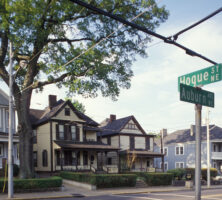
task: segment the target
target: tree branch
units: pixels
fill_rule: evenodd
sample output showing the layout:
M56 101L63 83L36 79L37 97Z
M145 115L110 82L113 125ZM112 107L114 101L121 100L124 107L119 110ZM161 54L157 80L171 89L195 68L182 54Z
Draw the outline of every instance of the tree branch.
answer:
M82 41L87 40L92 41L92 39L91 38L87 38L73 39L63 38L59 38L57 39L48 39L47 42L50 43L51 42L52 43L61 42L65 42L69 43Z

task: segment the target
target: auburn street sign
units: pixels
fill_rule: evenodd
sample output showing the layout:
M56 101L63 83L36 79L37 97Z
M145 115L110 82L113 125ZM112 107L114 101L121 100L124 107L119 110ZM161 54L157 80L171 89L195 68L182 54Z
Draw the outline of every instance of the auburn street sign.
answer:
M183 84L180 84L180 100L183 101L192 103L197 104L198 104L210 107L214 107L214 93L204 90Z
M207 68L202 69L191 73L178 77L178 88L180 91L180 83L192 86L197 86L209 84L215 82L222 80L222 64L218 64Z

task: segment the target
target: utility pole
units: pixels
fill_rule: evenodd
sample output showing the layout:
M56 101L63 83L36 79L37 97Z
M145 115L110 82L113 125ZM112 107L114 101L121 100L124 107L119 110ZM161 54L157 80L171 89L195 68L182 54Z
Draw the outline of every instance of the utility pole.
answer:
M10 55L9 72L9 129L8 146L8 197L9 199L13 198L13 162L13 137L12 128L12 124L13 118L12 120L13 113L12 109L13 105L12 90L12 86L13 82L12 77L13 79L12 74L13 56L12 49L12 44L10 41Z
M195 164L195 200L201 200L201 115L202 105L196 104L195 107L195 116L196 132L195 137L196 143L196 147Z
M210 183L211 185L210 180L210 169L211 165L210 160L210 137L209 122L209 108L207 108L207 115L206 119L207 133L207 187L210 188Z

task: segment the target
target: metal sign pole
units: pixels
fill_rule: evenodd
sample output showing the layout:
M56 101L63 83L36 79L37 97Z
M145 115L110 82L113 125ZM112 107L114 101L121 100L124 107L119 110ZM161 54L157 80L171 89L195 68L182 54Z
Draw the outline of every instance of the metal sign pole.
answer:
M12 48L12 44L10 41L10 62L9 67L10 65L9 72L9 76L10 74L9 81L9 129L8 146L8 197L9 199L13 198L13 165L12 161L13 153L13 141L12 124L12 108L13 104L12 95L12 69L13 61Z
M195 107L195 118L196 132L195 136L196 142L196 148L195 165L195 200L201 200L201 115L202 105L196 104Z

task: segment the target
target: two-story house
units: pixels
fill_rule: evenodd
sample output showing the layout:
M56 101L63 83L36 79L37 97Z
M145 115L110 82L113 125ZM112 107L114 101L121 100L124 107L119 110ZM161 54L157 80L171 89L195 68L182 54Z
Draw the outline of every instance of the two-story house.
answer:
M153 151L154 135L147 134L138 122L134 116L130 116L119 119L116 119L116 115L110 115L110 118L106 119L101 123L101 127L102 131L97 137L101 137L102 142L110 145L120 149L119 154L119 165L120 171L126 170L135 171L154 171L154 157L162 157L165 155ZM117 158L118 156L111 152L107 154L108 165L117 164Z
M172 133L168 135L166 128L163 132L163 147L165 155L164 162L165 170L177 168L187 168L189 167L194 168L195 166L195 126L192 124L190 129L179 130ZM211 167L217 168L218 170L222 171L222 128L215 125L210 125L210 157ZM207 165L207 130L206 126L202 126L201 129L201 167L206 169ZM155 164L160 167L162 166L161 159L156 159ZM156 140L156 144L160 153L160 140Z
M8 156L8 142L9 124L9 98L7 94L3 91L0 88L0 168L4 167L3 166L4 161L6 161ZM13 142L13 155L14 159L13 159L15 164L19 164L18 150L18 146L19 138L15 131L16 129L15 114L15 110L13 106L12 119L12 124Z
M65 101L61 100L57 101L57 97L54 95L49 95L49 106L43 110L30 109L30 113L33 129L33 148L34 152L33 156L35 169L37 171L53 172L63 170L82 171L84 170L96 172L96 170L102 170L106 163L100 162L100 155L105 155L108 151L118 152L118 148L103 143L97 140L97 132L100 130L96 122L84 114L76 110L72 103L69 100Z

